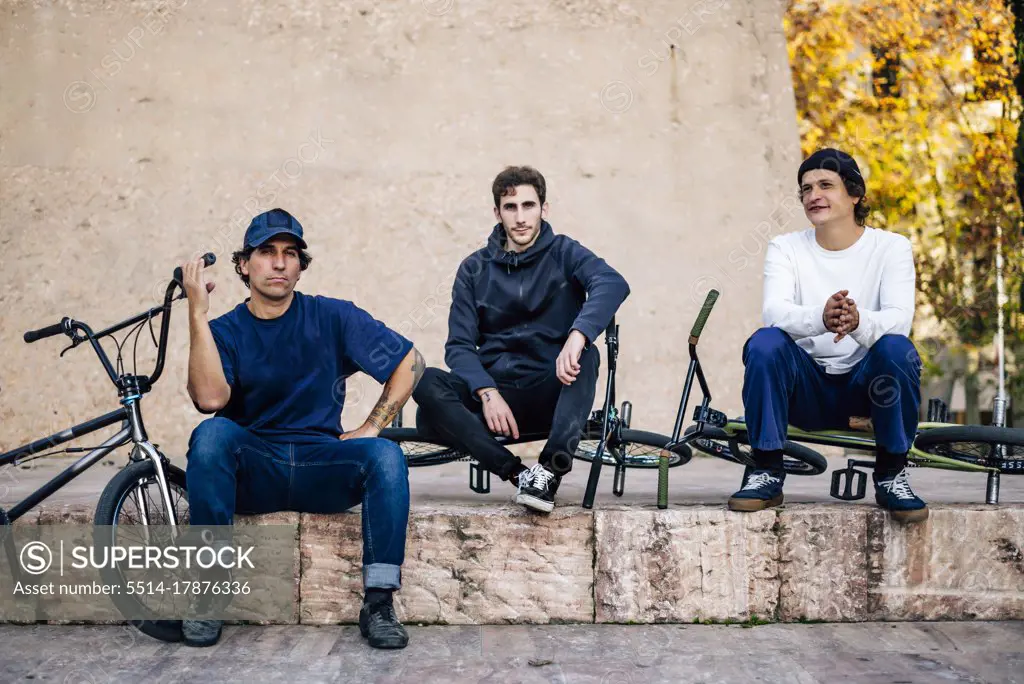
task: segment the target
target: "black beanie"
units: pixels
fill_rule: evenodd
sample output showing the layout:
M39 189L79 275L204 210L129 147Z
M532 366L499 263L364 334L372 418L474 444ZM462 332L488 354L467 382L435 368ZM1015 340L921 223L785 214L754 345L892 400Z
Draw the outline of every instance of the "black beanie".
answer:
M815 152L800 165L798 173L798 185L802 184L802 179L806 171L820 169L829 170L837 173L843 178L857 183L863 187L865 183L856 161L848 154L832 148L825 148Z

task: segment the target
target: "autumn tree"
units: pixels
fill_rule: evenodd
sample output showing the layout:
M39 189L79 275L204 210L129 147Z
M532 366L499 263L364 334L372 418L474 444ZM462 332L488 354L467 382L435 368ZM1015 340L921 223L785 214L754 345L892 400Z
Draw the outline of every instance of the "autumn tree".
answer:
M993 368L997 310L995 264L997 226L1002 227L1006 293L1020 293L1024 260L1020 246L1021 204L1017 190L1015 152L1022 95L1014 87L1017 58L1011 15L1003 1L870 0L851 2L812 0L790 2L785 21L803 151L806 155L823 146L837 146L855 155L865 170L871 225L907 234L914 244L918 276L918 313L914 337L931 373L950 373L962 362L968 391L968 420L977 421L977 371ZM1020 297L1013 296L1004 308L1010 389L1018 425L1024 424L1024 380L1017 371L1024 361Z

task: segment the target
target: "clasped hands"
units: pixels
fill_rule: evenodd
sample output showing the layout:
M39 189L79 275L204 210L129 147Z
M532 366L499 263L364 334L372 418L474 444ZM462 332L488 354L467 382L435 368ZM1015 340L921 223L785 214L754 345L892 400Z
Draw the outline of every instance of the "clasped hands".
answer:
M859 326L859 312L856 304L853 299L848 297L849 290L840 290L827 299L822 315L822 319L827 330L836 334L833 342L837 343Z

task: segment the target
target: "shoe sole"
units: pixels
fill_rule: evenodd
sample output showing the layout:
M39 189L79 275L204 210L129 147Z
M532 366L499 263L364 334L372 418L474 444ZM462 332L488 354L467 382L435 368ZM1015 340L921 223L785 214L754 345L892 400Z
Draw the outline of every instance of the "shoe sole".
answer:
M405 648L408 644L408 637L400 642L374 642L370 640L368 631L361 623L359 627L361 636L367 640L370 646L377 649L392 650Z
M549 513L553 511L554 506L553 502L544 501L533 496L524 494L517 494L515 502L526 507L540 512Z
M925 520L929 517L929 511L927 507L921 509L897 511L882 508L888 511L893 520L902 523L910 523L921 522Z
M216 637L211 640L194 640L184 637L183 641L186 646L198 648L204 648L213 646L217 644L222 634L222 630L218 630Z
M733 511L742 512L754 512L781 505L785 497L781 494L773 499L767 500L740 498L730 498L728 502L728 508Z

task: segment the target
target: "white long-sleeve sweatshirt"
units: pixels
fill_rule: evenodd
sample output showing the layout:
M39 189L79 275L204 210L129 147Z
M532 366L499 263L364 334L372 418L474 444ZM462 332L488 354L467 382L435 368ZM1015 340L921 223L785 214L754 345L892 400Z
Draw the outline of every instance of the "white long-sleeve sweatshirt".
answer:
M911 245L905 236L867 227L859 239L847 249L836 251L825 250L816 242L814 228L775 237L768 245L765 258L763 316L764 325L783 329L829 373L838 374L848 372L880 337L889 333L909 336L915 308L915 270ZM827 298L844 288L856 303L859 313L859 327L836 344L834 340L835 334L827 331L822 316Z

